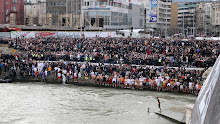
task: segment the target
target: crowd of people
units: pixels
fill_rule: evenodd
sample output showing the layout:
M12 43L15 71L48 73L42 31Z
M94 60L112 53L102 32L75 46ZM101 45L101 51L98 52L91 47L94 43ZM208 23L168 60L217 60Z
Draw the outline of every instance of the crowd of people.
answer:
M25 53L21 56L27 59L30 58L36 60L43 60L58 61L62 59L66 61L74 61L83 62L87 61L89 62L118 64L123 63L121 64L151 65L160 66L179 67L183 65L191 67L208 67L213 65L216 59L220 52L220 46L218 41L206 41L192 40L184 41L181 39L141 39L119 38L98 38L84 39L62 38L22 38L18 39L11 39L7 41L11 47L25 51Z
M46 81L48 77L53 77L55 83L56 82L69 83L81 81L83 80L84 82L93 83L105 86L119 88L144 89L149 89L161 91L185 92L190 93L197 93L201 88L202 75L204 71L198 71L194 70L190 71L182 67L180 68L157 67L153 66L141 66L121 65L117 65L107 64L109 65L101 64L82 63L60 62L39 62L32 60L24 60L16 59L14 56L2 54L1 58L4 59L0 65L0 73L13 72L12 74L15 79L15 72L20 80L32 79L37 80Z
M141 39L119 38L102 38L84 39L62 38L20 38L16 39L0 39L0 43L8 43L10 47L17 49L20 51L13 54L1 54L0 74L8 72L14 78L18 75L19 80L26 79L41 79L42 81L46 81L48 76L52 76L58 82L66 83L75 82L79 80L83 80L87 82L93 83L105 86L119 88L144 89L151 89L161 91L185 92L198 94L199 91L202 85L202 75L206 68L212 66L216 60L220 52L220 46L218 41L202 41L194 40L184 41L180 39ZM184 67L204 67L204 70L188 70ZM63 62L60 61L62 58Z

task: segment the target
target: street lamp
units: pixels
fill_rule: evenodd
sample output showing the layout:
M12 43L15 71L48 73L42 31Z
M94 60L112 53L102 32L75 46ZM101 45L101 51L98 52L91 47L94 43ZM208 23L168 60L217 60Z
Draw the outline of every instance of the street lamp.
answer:
M165 38L167 38L167 14L168 4L168 0L166 0L166 23L165 34Z
M81 1L81 9L80 13L81 11L80 22L80 38L82 38L82 15L83 17L82 13L83 15L82 10L82 0Z

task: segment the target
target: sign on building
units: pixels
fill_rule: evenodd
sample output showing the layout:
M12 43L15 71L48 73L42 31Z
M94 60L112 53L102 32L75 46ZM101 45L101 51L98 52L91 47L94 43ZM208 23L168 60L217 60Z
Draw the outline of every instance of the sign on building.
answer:
M148 22L157 22L157 5L158 1L156 0L150 0L150 12L149 10L150 14L149 13L150 17L150 21Z

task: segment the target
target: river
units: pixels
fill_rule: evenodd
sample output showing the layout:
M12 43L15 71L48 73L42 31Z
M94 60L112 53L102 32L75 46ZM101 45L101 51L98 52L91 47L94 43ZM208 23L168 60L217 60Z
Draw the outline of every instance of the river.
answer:
M0 84L0 123L6 124L10 123L19 124L89 124L169 124L173 122L166 119L155 114L154 112L159 110L157 106L157 102L156 97L158 96L160 98L162 110L172 107L183 106L194 103L196 99L194 95L167 93L163 92L147 91L126 90L122 89L106 88L90 87L70 85L49 84L37 83L13 83L9 84ZM150 112L148 114L147 110L148 106L150 108Z

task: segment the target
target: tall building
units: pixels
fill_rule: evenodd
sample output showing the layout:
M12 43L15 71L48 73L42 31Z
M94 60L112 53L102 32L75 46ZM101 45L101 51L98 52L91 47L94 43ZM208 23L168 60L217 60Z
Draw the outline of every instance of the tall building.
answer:
M66 17L65 15L66 21L66 26L70 27L74 27L78 28L80 27L80 23L81 7L84 5L86 5L86 3L84 3L84 0L82 0L82 4L83 3L85 4L81 5L81 0L66 0L67 5L66 8Z
M61 15L65 15L66 13L66 0L46 0L46 11L47 15L51 15L52 17L52 25L55 26L65 26L63 25L62 25L60 21ZM64 22L65 24L65 20L61 20Z
M141 2L135 1L131 1L123 0L125 1L119 0L112 0L114 1L108 0L101 0L103 1L95 0L85 0L84 2L83 11L84 25L86 29L96 29L113 30L117 29L136 28L144 28L145 24L145 10L143 5L141 5Z
M202 2L198 3L196 10L196 34L208 36L212 35L212 3L208 2Z
M1 0L0 9L0 24L4 24L19 25L23 25L24 23L24 4L23 0Z
M220 36L220 2L216 2L218 3L213 3L212 8L212 21L213 31L212 29L213 35L218 36Z
M42 2L34 3L26 2L24 6L25 18L25 25L32 26L36 25L39 26L47 25L48 18L46 14L46 2Z
M196 13L197 3L193 2L188 2L190 3L179 3L178 8L178 23L179 33L182 33L184 35L195 35L196 31L195 33L196 25L195 26L196 21Z
M146 13L149 13L149 17L148 17L149 19L147 20L150 20L145 23L148 25L145 25L149 28L151 28L155 29L155 34L153 35L159 36L157 35L161 35L165 36L168 31L170 27L171 10L171 1L169 0L151 0L148 2L150 2L149 6L150 8L148 12Z
M171 15L170 28L169 32L170 34L174 34L178 33L178 3L176 2L172 2L171 5Z

